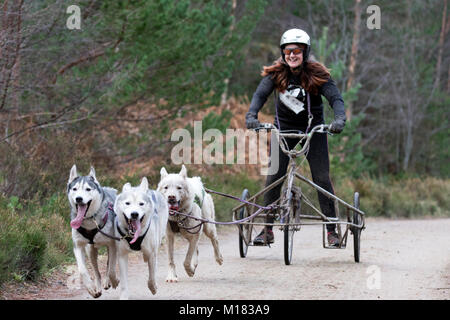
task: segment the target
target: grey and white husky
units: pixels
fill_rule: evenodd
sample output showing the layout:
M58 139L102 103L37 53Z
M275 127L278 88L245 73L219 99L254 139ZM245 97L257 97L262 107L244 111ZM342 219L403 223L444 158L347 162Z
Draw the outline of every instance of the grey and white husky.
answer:
M102 287L106 290L112 286L116 288L118 284L118 280L115 273L116 259L116 240L104 235L114 235L114 217L113 206L116 196L116 189L101 186L96 177L94 167L91 168L88 176L78 176L76 164L71 169L67 187L67 192L69 201L71 208L71 218L72 236L74 247L74 252L78 267L81 279L90 294L95 298L101 297ZM108 254L107 270L107 274L102 283L97 260L99 246L106 246ZM87 269L85 255L86 249L94 271L94 282L92 282Z
M120 275L120 300L128 299L129 295L128 290L128 254L133 251L142 251L144 262L148 263L149 276L147 285L153 295L157 293L157 287L155 277L157 262L157 254L164 236L168 219L168 205L162 194L148 188L148 180L144 177L138 187L132 187L130 183L126 183L123 187L122 192L117 197L114 206L114 210L117 215L115 228L116 236L123 238L118 245L118 256Z

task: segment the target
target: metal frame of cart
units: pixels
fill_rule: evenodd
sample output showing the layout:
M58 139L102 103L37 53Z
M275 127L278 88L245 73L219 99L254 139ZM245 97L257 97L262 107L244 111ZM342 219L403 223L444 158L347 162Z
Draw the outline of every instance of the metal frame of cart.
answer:
M282 151L290 157L287 173L279 179L251 197L245 188L240 199L246 201L232 209L233 215L233 221L237 224L239 231L239 248L241 257L247 257L248 246L253 246L253 231L255 226L264 226L271 225L280 228L284 233L284 256L285 264L289 265L292 261L293 241L294 233L300 230L301 226L310 225L323 225L323 247L329 249L342 249L346 248L349 231L353 236L355 262L360 262L360 235L365 226L365 213L359 209L359 192L354 193L353 205L351 205L312 182L297 171L296 157L305 156L309 146L310 140L315 133L328 133L328 125L319 125L315 127L308 133L303 133L288 131L280 131L270 124L263 124L262 128L272 130L279 142ZM327 217L309 200L299 187L295 185L293 181L300 181L322 193L334 202L336 218ZM279 199L266 208L256 205L259 198L279 184L283 184ZM336 224L340 242L339 246L327 246L326 239L326 224ZM299 144L303 143L303 147L299 150L295 149L289 150L285 138L299 138ZM341 220L339 205L345 207L346 221ZM312 210L312 214L302 214L302 209L305 205ZM276 219L274 223L265 222L269 215Z

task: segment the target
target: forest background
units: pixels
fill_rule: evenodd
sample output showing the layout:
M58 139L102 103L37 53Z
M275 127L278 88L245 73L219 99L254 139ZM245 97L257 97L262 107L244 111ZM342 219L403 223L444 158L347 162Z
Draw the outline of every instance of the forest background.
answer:
M282 33L292 27L302 28L311 35L312 57L328 66L343 95L348 119L344 132L329 138L332 179L338 196L350 202L354 191L361 192L361 208L370 216L395 217L450 217L449 142L450 68L450 10L448 0L426 0L378 1L380 28L371 28L374 11L367 10L374 3L366 0L305 1L301 0L224 0L212 1L190 0L109 1L91 0L1 0L0 9L0 282L33 280L73 260L69 221L69 207L65 191L70 168L74 163L84 175L94 165L100 183L119 189L128 181L136 184L145 174L154 188L159 180L159 170L163 166L173 173L181 168L171 162L171 133L176 127L192 130L193 120L202 120L203 129L245 128L244 116L254 91L259 83L262 66L269 65L279 57L279 40ZM255 165L203 165L188 165L189 175L201 175L207 188L239 196L244 187L253 193L264 185L264 178ZM233 202L215 196L217 220L230 221ZM66 12L72 4L80 8L80 29L71 29L73 12ZM269 99L260 118L271 123L274 113L273 99ZM327 123L334 115L325 101ZM308 176L307 163L303 163L304 171Z

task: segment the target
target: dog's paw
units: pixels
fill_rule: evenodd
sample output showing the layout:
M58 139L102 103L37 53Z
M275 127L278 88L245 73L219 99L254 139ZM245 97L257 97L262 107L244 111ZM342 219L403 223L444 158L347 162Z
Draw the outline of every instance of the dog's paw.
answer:
M115 290L119 285L120 281L116 278L115 278L110 281L112 281L112 285Z
M223 263L223 257L221 256L217 258L216 257L216 262L220 265L224 264Z
M111 284L110 279L106 278L103 280L103 284L102 286L104 290L108 290L111 286Z
M184 265L185 269L186 272L189 277L193 277L195 273L196 266L194 267L193 268L190 264L188 265Z
M98 298L100 297L102 293L100 289L90 288L92 289L88 289L89 294L94 298Z
M152 281L148 281L148 287L154 296L156 294L157 290L157 286L156 284L151 282Z
M178 282L177 276L172 275L168 275L166 279L166 282L173 283L174 283Z
M110 276L112 277L109 277L110 286L111 286L115 289L117 288L119 284L119 280L114 276Z

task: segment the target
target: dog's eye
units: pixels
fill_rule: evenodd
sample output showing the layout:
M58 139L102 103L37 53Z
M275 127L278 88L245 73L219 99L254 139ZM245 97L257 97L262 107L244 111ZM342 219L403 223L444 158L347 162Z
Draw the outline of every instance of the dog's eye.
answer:
M178 185L177 189L180 190L183 188L179 186Z
M168 188L168 186L166 186L163 188L167 190Z
M144 203L142 202L139 203L140 206L144 206Z
M130 205L130 202L125 202L126 205Z
M77 191L77 188L75 187L74 186L73 191Z
M86 191L89 191L87 192L91 191L91 188L86 188Z

